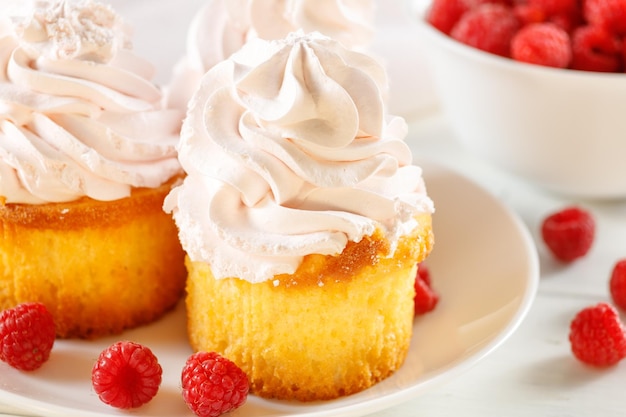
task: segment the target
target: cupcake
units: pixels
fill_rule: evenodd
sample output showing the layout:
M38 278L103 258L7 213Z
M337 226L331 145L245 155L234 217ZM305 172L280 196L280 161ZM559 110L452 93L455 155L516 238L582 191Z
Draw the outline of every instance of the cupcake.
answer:
M183 253L172 218L161 210L164 198L183 174L175 151L183 115L179 111L162 109L162 92L150 81L154 68L131 51L127 30L120 17L108 6L91 1L38 1L21 15L5 16L0 22L0 222L2 237L0 244L0 308L7 308L22 302L37 301L44 302L54 316L59 337L89 338L111 334L152 321L174 306L183 294L186 275Z
M434 206L426 191L421 169L412 163L412 153L404 141L408 126L402 118L386 116L382 94L387 85L386 73L374 58L344 48L340 43L318 33L303 34L300 30L279 41L252 40L227 60L215 66L204 77L192 100L180 135L179 158L187 176L166 198L164 209L173 213L186 256L188 274L186 302L189 340L193 350L216 351L237 363L248 374L252 392L263 397L307 401L330 399L359 392L388 377L403 364L412 334L414 283L417 265L428 256L434 243L431 222Z
M369 45L374 33L374 0L246 0L242 1L222 0L208 0L197 12L190 25L187 35L186 52L176 66L166 92L166 101L168 106L185 110L191 96L199 84L201 77L211 68L241 48L248 40L258 37L268 40L280 39L292 32L301 29L307 32L317 31L333 38L351 48L363 48Z

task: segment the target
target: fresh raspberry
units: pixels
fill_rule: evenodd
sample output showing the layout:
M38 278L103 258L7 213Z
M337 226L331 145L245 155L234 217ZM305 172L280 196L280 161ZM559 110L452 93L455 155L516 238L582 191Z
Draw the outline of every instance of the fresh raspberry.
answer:
M518 61L534 64L559 68L567 68L572 58L572 53L569 35L561 28L551 23L538 23L528 25L519 30L513 38L511 42L511 57Z
M619 308L626 311L626 259L622 259L615 264L613 268L609 282L609 285L611 297L615 305Z
M538 7L542 9L548 17L558 15L573 15L577 13L579 9L578 4L578 0L527 0L527 5Z
M513 5L513 11L516 17L520 23L521 27L531 24L536 23L541 23L546 21L547 17L545 12L542 7L537 6L526 3L521 3Z
M439 300L439 295L431 288L430 272L426 265L422 263L418 264L418 269L414 285L415 290L414 305L414 315L421 315L431 311L435 308Z
M15 307L0 312L0 359L17 369L27 371L35 370L48 360L56 337L54 319L43 303L33 302L20 304Z
M585 0L583 3L583 15L589 24L594 25L601 26L613 35L626 35L626 0Z
M429 9L426 16L426 21L434 27L444 33L449 34L451 30L461 17L469 8L468 4L466 0L434 0Z
M188 358L182 372L182 391L183 397L189 408L199 417L215 417L238 408L245 403L249 390L249 382L245 373L232 361L214 352L196 352Z
M140 344L128 341L120 341L110 346L101 352L92 370L92 384L101 401L116 408L125 409L136 408L150 401L157 394L162 378L162 369L156 357L149 348Z
M600 26L583 26L578 28L573 32L572 39L572 47L573 55L571 68L578 70L604 72L616 72L620 70L622 57L621 56L621 46L618 39Z
M569 338L572 351L575 357L584 363L599 367L615 365L626 356L626 336L617 311L614 307L606 303L600 303L594 306L585 308L579 312L571 322Z
M500 4L485 3L478 6L465 13L454 27L450 33L451 37L470 46L498 55L506 57L510 57L510 43L512 38L520 27L520 23L514 13L513 8Z
M595 221L589 212L578 207L568 207L550 215L544 219L541 228L542 237L547 246L556 258L564 262L570 262L585 255L589 250L593 242L595 233Z

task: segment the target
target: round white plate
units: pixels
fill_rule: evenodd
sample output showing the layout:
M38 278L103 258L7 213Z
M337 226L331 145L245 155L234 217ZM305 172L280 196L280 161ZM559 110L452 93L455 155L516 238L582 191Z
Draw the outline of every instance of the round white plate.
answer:
M442 297L435 311L416 319L412 344L405 364L396 374L364 392L333 401L310 403L272 401L250 396L246 404L230 415L241 417L315 416L353 416L364 415L392 406L417 395L436 384L457 376L491 352L512 334L528 311L536 292L539 274L536 250L530 235L518 217L482 188L455 172L429 161L417 161L423 168L429 192L436 204L436 213L434 217L435 249L426 262L431 271L433 285ZM183 401L180 392L180 370L191 351L186 341L184 309L182 305L157 323L125 333L121 336L94 341L57 341L49 361L33 373L22 373L0 363L0 402L33 414L53 417L129 415L101 403L92 391L90 381L91 368L101 349L120 339L129 339L148 345L159 358L164 370L162 387L156 397L148 404L130 413L135 416L192 416Z

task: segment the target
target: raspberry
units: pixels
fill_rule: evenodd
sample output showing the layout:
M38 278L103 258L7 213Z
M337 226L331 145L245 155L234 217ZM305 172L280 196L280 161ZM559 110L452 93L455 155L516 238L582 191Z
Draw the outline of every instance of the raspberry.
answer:
M420 315L432 311L436 306L439 300L439 295L431 288L430 272L426 265L422 263L418 264L418 269L414 285L415 290L414 305L414 315Z
M602 27L614 35L626 35L626 0L585 0L583 3L583 15L589 24Z
M531 24L536 23L540 23L546 21L547 17L545 12L542 7L537 6L526 3L521 3L513 5L513 11L515 15L519 21L522 27Z
M626 311L626 259L622 259L615 264L612 271L609 283L611 297L615 305L621 309Z
M20 304L15 307L0 312L0 359L16 369L27 371L35 370L48 360L56 337L54 319L43 303L33 302Z
M521 25L514 13L512 8L501 4L486 3L480 5L465 13L451 31L450 35L455 39L470 46L498 55L506 57L510 57L510 43L512 38Z
M585 255L589 250L593 242L595 233L595 221L589 212L577 207L568 207L545 218L542 224L541 229L543 240L556 258L564 262L570 262Z
M125 409L136 408L150 401L157 394L162 378L162 369L156 357L150 349L140 344L128 341L120 341L103 350L99 356L92 370L92 384L101 401L116 408Z
M587 364L599 367L615 365L626 356L626 336L617 311L614 307L606 303L600 303L594 306L585 308L579 312L571 322L569 338L572 352L577 359Z
M511 42L511 57L517 61L546 66L561 68L567 68L572 58L572 53L569 36L563 29L551 23L538 23L528 25L519 30L513 38Z
M249 390L249 382L245 373L232 361L214 352L196 352L188 358L182 372L182 391L183 397L189 408L199 417L215 417L238 408L245 403Z
M573 55L571 68L579 70L603 72L618 72L621 66L621 55L620 42L606 30L598 26L584 26L576 29L572 36L572 47Z
M427 22L437 29L446 34L449 34L451 30L460 18L469 8L465 0L434 0L426 16Z
M575 15L578 11L578 5L577 0L527 0L527 5L538 7L542 9L545 13L549 17L557 15Z

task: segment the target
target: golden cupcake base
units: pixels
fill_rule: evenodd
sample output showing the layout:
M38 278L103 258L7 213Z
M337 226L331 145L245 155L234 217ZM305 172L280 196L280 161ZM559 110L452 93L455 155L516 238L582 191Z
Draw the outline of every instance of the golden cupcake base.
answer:
M403 364L412 336L414 284L417 263L424 259L432 249L433 240L430 214L418 218L419 226L409 235L402 238L393 257L387 257L388 243L378 234L348 245L342 254L335 256L308 255L295 274L276 276L274 280L256 284L236 278L215 280L207 264L187 260L188 278L186 302L187 306L189 339L194 350L215 351L236 362L249 376L252 392L262 397L305 401L328 400L362 391L389 376Z
M22 302L43 301L54 316L58 337L92 338L112 334L153 321L174 306L183 294L186 275L183 252L177 237L177 230L171 217L162 211L162 201L172 187L170 183L155 189L135 189L130 197L110 202L97 201L87 198L67 203L52 203L40 205L0 204L0 308L8 308Z

